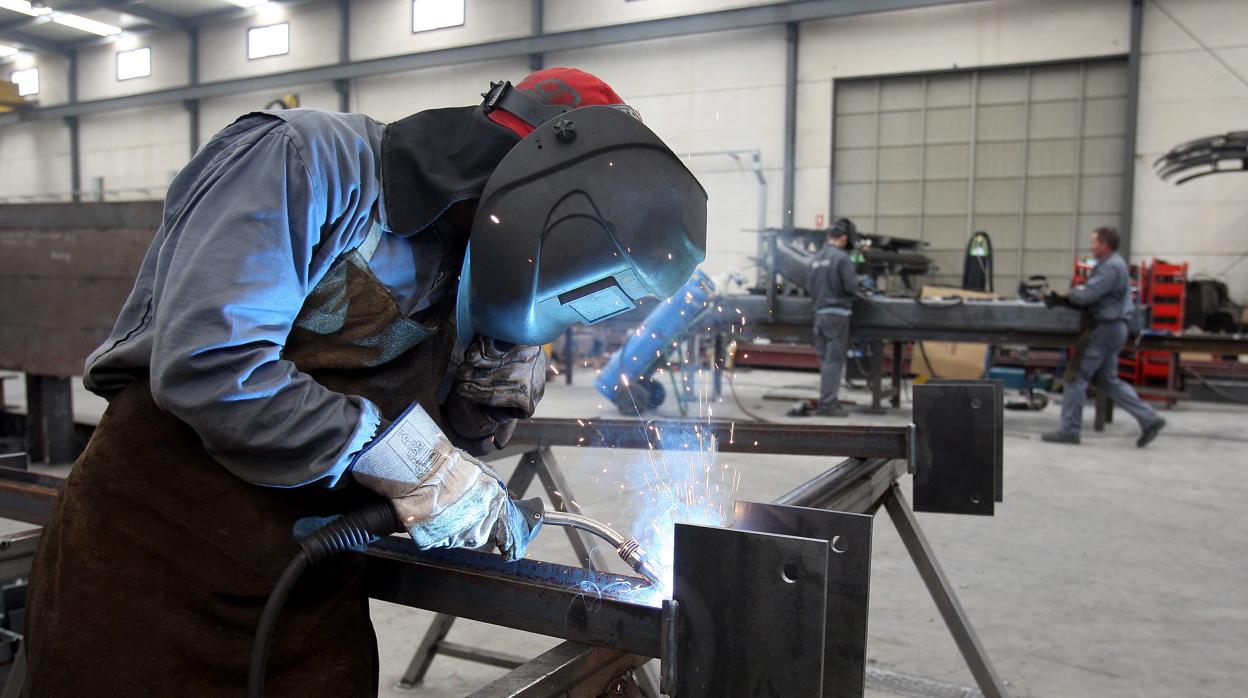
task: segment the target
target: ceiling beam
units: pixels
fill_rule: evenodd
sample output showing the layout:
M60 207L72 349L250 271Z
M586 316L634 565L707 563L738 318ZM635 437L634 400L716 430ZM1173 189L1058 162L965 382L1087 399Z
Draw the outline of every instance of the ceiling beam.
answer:
M46 53L63 54L67 53L68 47L60 43L26 34L19 30L0 27L0 42L24 49Z
M188 20L141 4L143 0L87 0L87 5L99 9L105 9L120 12L144 20L157 27L182 31L187 30L191 24Z
M437 67L528 56L532 54L584 49L607 45L770 26L872 13L972 2L979 0L802 0L802 1L750 7L493 41L469 45L289 71L56 106L39 107L0 115L0 125L100 113L283 88L312 83L331 83L336 80L353 79Z

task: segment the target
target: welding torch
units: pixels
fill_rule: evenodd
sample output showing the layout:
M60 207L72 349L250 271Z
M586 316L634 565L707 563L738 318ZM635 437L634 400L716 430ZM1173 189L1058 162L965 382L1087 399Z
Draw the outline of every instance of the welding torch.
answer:
M582 514L554 510L550 511L546 510L542 500L537 498L515 502L517 507L523 512L531 529L539 525L556 526L577 529L590 533L610 543L618 555L628 566L655 586L662 586L661 577L657 569L646 557L645 552L635 538L624 536L606 524Z

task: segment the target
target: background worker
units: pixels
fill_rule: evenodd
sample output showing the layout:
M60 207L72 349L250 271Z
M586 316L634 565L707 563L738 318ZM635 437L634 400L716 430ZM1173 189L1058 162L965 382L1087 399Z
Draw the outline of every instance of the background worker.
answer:
M295 522L340 514L382 495L420 548L496 548L509 560L524 556L530 532L497 474L475 457L503 445L516 418L529 417L543 393L545 369L541 348L573 323L603 320L647 296L670 296L705 256L706 194L691 174L605 82L580 71L557 67L532 74L517 86L494 83L479 106L424 111L386 126L364 116L303 109L247 114L209 141L171 183L163 219L111 336L88 358L84 383L110 403L86 450L73 467L43 533L31 576L25 693L34 696L242 695L253 637L266 599L295 548ZM286 603L269 655L268 695L371 696L378 692L377 653L359 556L340 556L307 571Z
M829 230L827 243L811 260L807 287L813 299L815 347L820 363L820 395L817 404L813 408L806 402L789 413L793 416L807 416L811 414L820 416L845 417L849 413L839 402L839 390L846 364L853 299L859 288L859 282L850 253L856 234L856 227L850 219L842 218L837 220Z
M1118 378L1118 357L1128 337L1127 321L1132 305L1129 268L1117 251L1120 239L1115 227L1096 228L1091 235L1090 249L1097 263L1086 283L1071 290L1068 296L1052 293L1045 299L1047 305L1064 304L1085 309L1095 323L1080 357L1075 378L1064 385L1060 429L1043 435L1045 442L1080 444L1081 418L1089 384L1095 378L1099 389L1136 419L1142 429L1136 445L1143 448L1156 437L1167 422L1156 411L1141 399L1133 388Z

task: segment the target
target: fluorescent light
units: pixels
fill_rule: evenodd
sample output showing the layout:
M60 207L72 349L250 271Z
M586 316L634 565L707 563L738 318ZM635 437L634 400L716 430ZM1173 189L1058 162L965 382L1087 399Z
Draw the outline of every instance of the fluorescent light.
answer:
M449 27L462 26L464 22L464 0L413 0L413 32L420 32Z
M12 56L18 53L20 51L17 48L5 45L0 45L0 57L7 57Z
M74 14L57 12L52 16L52 21L58 24L101 36L113 36L121 33L121 28Z
M230 3L243 8L254 8L266 4L269 0L226 0Z
M0 8L36 17L46 15L52 13L52 9L45 6L37 7L32 6L27 0L0 0Z

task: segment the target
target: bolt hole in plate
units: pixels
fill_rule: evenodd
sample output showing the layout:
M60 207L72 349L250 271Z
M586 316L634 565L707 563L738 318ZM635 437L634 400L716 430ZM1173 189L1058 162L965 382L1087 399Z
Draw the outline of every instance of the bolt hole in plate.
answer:
M830 542L830 546L833 552L840 554L844 554L848 549L848 544L847 540L844 536L834 535Z
M794 563L785 563L781 570L781 576L784 581L790 584L796 583L800 575L798 566Z
M980 409L982 405L981 399L977 398L973 398L971 401L971 407L974 409Z

